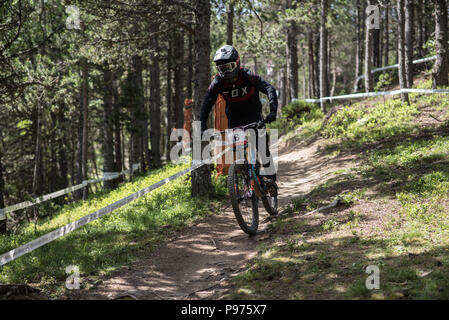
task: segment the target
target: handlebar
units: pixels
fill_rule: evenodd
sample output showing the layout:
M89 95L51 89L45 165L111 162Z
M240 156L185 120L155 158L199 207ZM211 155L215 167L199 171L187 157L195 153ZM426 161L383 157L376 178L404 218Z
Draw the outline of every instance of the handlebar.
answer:
M240 129L240 130L244 130L254 127L258 124L258 122L254 122L252 123L244 126L240 126L232 128L230 129L234 131ZM223 134L226 133L226 130L222 131L219 131L221 132L215 134L214 136L219 134Z

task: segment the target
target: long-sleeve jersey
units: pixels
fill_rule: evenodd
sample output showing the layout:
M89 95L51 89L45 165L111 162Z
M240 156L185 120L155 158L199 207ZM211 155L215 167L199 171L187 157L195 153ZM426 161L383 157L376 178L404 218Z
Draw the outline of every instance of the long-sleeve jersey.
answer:
M207 129L207 120L211 110L217 98L218 94L222 94L226 102L226 115L228 119L228 127L232 128L245 125L262 120L262 105L259 98L259 91L267 95L269 99L270 112L266 119L269 122L276 120L276 117L278 104L276 91L274 87L259 76L245 68L241 68L239 72L238 79L232 83L225 82L217 74L209 87L205 98L201 108L201 113L200 117L202 130Z

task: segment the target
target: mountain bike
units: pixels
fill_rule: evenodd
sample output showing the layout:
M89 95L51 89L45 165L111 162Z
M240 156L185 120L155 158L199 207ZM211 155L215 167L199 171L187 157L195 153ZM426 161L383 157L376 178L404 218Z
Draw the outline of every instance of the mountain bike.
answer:
M248 140L246 136L239 138L241 135L233 135L232 147L234 151L243 147L243 160L236 159L231 165L229 169L227 183L232 206L236 218L239 225L244 232L250 235L256 234L259 224L259 212L258 199L262 201L264 207L271 217L277 215L278 200L277 191L273 193L272 188L270 194L263 178L259 175L260 164L257 158L257 151L253 148L249 148ZM244 131L250 129L255 129L257 134L257 123L252 123L245 126L233 128L234 132L239 129Z

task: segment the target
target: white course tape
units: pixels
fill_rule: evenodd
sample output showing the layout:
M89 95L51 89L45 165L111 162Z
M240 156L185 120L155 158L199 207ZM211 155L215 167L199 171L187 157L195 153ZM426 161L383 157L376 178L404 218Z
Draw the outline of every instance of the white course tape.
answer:
M12 261L30 252L67 234L101 217L106 214L111 212L156 189L202 166L206 162L198 161L196 164L154 184L118 201L99 210L53 231L46 234L34 240L0 255L0 266ZM213 157L213 161L217 159L231 148L227 148L221 153Z
M381 72L386 70L399 68L399 64L395 64L395 65L386 66L386 67L377 68L372 70L371 73ZM413 64L418 64L428 62L434 60L436 60L437 56L430 56L432 57L428 57L416 60L413 61ZM365 74L358 76L355 83L357 84L361 79L365 78Z
M31 201L28 201L4 208L5 209L0 209L0 220L2 220L2 215L4 219L6 217L6 213L11 212L12 212L32 206L61 196L83 188L85 186L84 182L80 184L61 190L55 192L44 196L39 197Z
M449 89L399 89L401 90L387 91L378 92L358 93L338 96L319 98L321 99L304 99L303 101L311 103L318 103L322 101L331 100L363 98L370 97L381 96L398 95L402 93L412 93L435 94L442 93L446 94L449 93ZM293 99L294 101L299 99Z
M129 174L129 169L120 173L116 172L104 172L104 176L98 179L86 180L80 184L57 191L50 194L44 195L30 201L26 201L15 205L0 209L0 221L6 219L6 214L12 212L19 210L36 205L43 202L50 200L86 187L87 185L115 179L122 175ZM140 169L140 164L133 165L134 170Z

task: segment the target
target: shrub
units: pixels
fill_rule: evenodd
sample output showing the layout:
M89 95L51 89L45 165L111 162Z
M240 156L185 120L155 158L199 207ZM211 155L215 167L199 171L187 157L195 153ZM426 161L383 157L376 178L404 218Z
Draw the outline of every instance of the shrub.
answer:
M286 106L282 107L280 114L277 120L270 125L270 128L278 129L280 135L286 134L288 132L295 129L300 126L307 122L323 118L323 114L320 110L318 106L312 103L308 103L304 101L297 100L292 102Z

